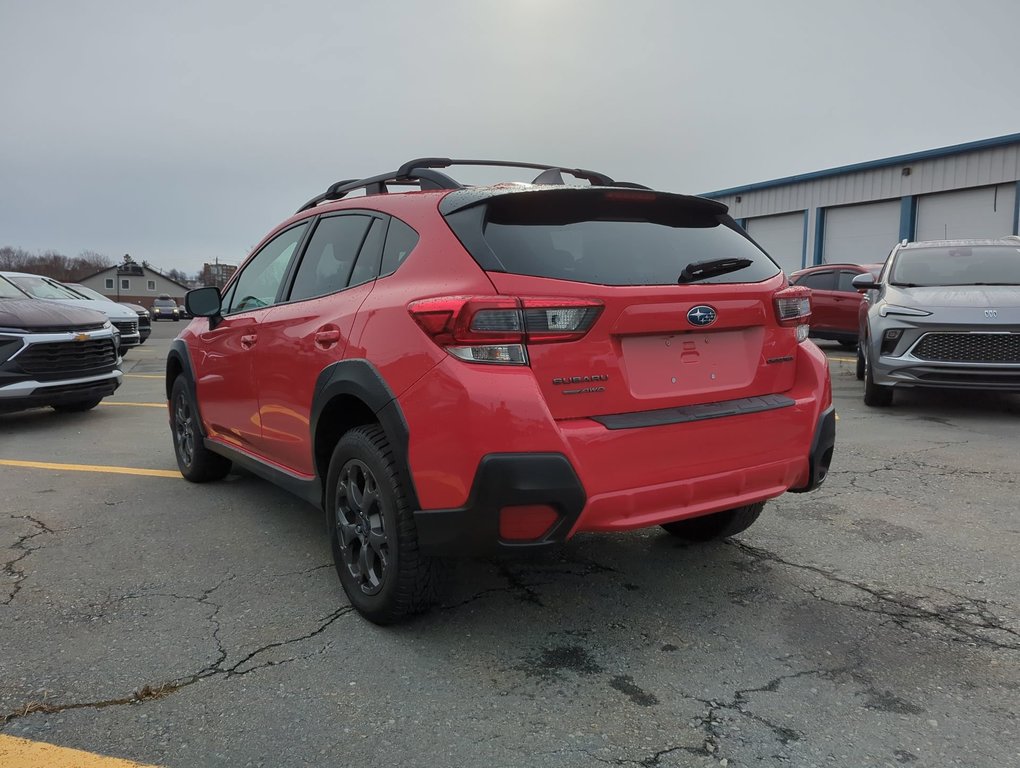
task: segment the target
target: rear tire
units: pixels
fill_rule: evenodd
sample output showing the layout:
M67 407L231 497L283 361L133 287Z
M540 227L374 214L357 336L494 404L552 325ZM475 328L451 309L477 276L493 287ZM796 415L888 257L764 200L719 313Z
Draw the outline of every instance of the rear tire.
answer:
M184 478L191 482L202 483L221 479L229 473L232 465L230 460L205 448L199 424L199 414L189 386L184 376L180 375L175 379L171 392L171 428L175 454L180 472Z
M766 502L760 502L725 511L665 524L660 526L673 536L695 542L705 542L732 536L745 530L757 520L764 508Z
M851 350L857 347L857 341L839 341L838 343L840 347L846 350Z
M103 398L99 397L85 400L81 400L55 404L51 406L57 413L74 413L87 411L97 407Z
M437 580L436 561L419 553L416 528L401 468L381 427L373 424L356 427L342 436L333 452L327 476L326 497L330 542L338 575L349 600L362 616L377 625L391 624L428 609L434 603Z

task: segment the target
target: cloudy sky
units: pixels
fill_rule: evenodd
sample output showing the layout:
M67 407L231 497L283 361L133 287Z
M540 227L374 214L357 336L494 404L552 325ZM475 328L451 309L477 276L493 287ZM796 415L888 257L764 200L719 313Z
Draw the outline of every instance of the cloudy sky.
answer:
M430 155L505 158L593 168L671 191L697 192L1020 131L1020 74L1014 34L1020 27L1020 3L1015 0L894 0L730 2L543 0L320 1L72 2L0 0L0 244L75 254L85 249L193 271L215 258L236 264L265 232L334 180L389 171L411 157Z

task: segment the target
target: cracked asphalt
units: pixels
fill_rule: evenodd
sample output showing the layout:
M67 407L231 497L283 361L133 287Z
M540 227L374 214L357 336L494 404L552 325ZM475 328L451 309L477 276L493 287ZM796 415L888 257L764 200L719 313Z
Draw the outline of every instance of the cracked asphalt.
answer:
M820 491L775 499L755 526L736 538L709 546L683 545L656 529L623 535L581 535L555 555L452 563L439 608L396 629L374 627L350 610L332 568L320 513L251 475L237 474L218 484L195 486L178 479L0 466L0 733L166 766L313 766L391 763L408 766L1014 766L1020 764L1020 626L1018 396L944 392L906 394L889 410L866 409L850 362L832 361L839 420L834 470ZM101 407L88 414L60 415L45 410L0 416L0 459L174 469L165 412L154 407ZM163 354L180 325L158 324L152 340L128 357L130 374L114 401L159 402Z

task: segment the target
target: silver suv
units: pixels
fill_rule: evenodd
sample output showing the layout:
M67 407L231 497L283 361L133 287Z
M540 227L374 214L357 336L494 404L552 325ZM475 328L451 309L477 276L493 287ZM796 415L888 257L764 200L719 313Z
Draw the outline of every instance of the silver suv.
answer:
M903 242L894 248L877 280L869 274L859 275L851 284L866 294L861 306L857 377L865 380L865 403L870 406L887 406L892 403L894 389L905 387L942 387L1020 391L1020 237L1012 236L997 239Z

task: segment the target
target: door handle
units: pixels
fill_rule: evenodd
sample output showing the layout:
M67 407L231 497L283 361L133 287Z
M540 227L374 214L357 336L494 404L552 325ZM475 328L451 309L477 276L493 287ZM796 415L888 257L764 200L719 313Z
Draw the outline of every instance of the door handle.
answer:
M257 340L257 334L249 334L247 335L242 335L240 338L240 344L242 348L246 350L252 348L255 344Z
M337 343L340 339L340 332L337 328L330 330L321 330L316 332L313 337L316 345L322 348L327 348Z

